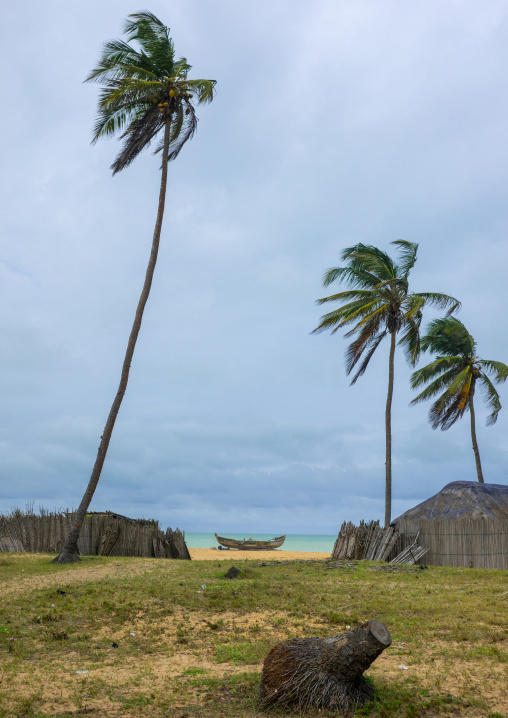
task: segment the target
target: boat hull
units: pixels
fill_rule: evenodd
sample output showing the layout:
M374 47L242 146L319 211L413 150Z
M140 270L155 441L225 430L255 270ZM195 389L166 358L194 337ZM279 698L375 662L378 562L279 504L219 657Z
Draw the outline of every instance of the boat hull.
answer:
M229 549L246 550L270 550L279 548L285 542L286 535L274 538L270 540L262 541L258 541L251 539L238 540L219 536L215 533L215 537L219 544Z

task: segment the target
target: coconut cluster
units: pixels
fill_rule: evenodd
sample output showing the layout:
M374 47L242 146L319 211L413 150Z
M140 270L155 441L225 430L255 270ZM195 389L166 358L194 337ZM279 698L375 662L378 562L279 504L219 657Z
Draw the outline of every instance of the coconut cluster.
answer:
M149 102L154 105L158 105L159 111L164 114L172 113L176 108L179 101L184 101L188 103L192 100L192 95L188 92L179 90L179 88L172 86L152 95L149 99ZM190 112L189 106L186 110L186 115Z

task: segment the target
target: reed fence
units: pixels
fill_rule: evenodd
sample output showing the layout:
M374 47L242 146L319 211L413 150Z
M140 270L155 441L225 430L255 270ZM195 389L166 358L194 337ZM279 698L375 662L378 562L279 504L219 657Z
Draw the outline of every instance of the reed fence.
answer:
M157 520L135 520L109 512L88 514L84 521L78 543L79 553L85 555L132 556L183 559L190 559L184 535L179 529L162 531ZM58 554L70 529L74 516L73 511L53 512L41 509L37 515L31 508L24 512L17 509L6 515L0 515L0 551L20 551Z
M500 519L479 519L461 518L450 520L422 519L403 519L398 523L399 532L413 539L419 534L418 543L430 550L425 556L425 564L441 566L501 569L508 570L508 520Z
M508 569L508 519L477 519L465 518L449 520L425 519L401 519L396 527L382 528L378 521L360 522L359 527L350 522L343 522L333 549L332 559L380 560L391 561L396 558L400 562L406 556L418 561L423 560L426 564L439 566Z

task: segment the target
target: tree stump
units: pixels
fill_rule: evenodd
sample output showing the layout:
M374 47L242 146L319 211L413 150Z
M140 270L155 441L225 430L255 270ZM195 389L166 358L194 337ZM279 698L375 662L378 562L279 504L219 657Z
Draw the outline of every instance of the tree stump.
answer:
M260 692L261 703L264 708L279 706L293 707L301 712L310 708L336 710L349 714L373 698L374 692L372 685L362 674L391 643L391 637L387 628L377 620L372 619L341 635L328 638L310 637L293 639L277 644L269 653L264 662Z

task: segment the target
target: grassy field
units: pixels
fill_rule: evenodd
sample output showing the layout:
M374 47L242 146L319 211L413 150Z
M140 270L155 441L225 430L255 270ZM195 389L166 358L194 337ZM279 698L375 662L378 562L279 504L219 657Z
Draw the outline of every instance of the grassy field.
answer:
M262 715L256 702L263 658L276 642L292 637L309 635L330 636L373 617L388 625L394 641L367 673L376 686L377 699L356 714L364 716L411 718L437 716L498 718L508 716L508 572L434 568L390 573L372 563L332 570L325 562L260 565L261 561L224 560L183 562L151 559L88 557L81 563L69 566L52 566L47 555L0 554L0 718L19 716L148 716L152 718L254 718ZM236 580L225 579L225 573L233 563L242 571Z

